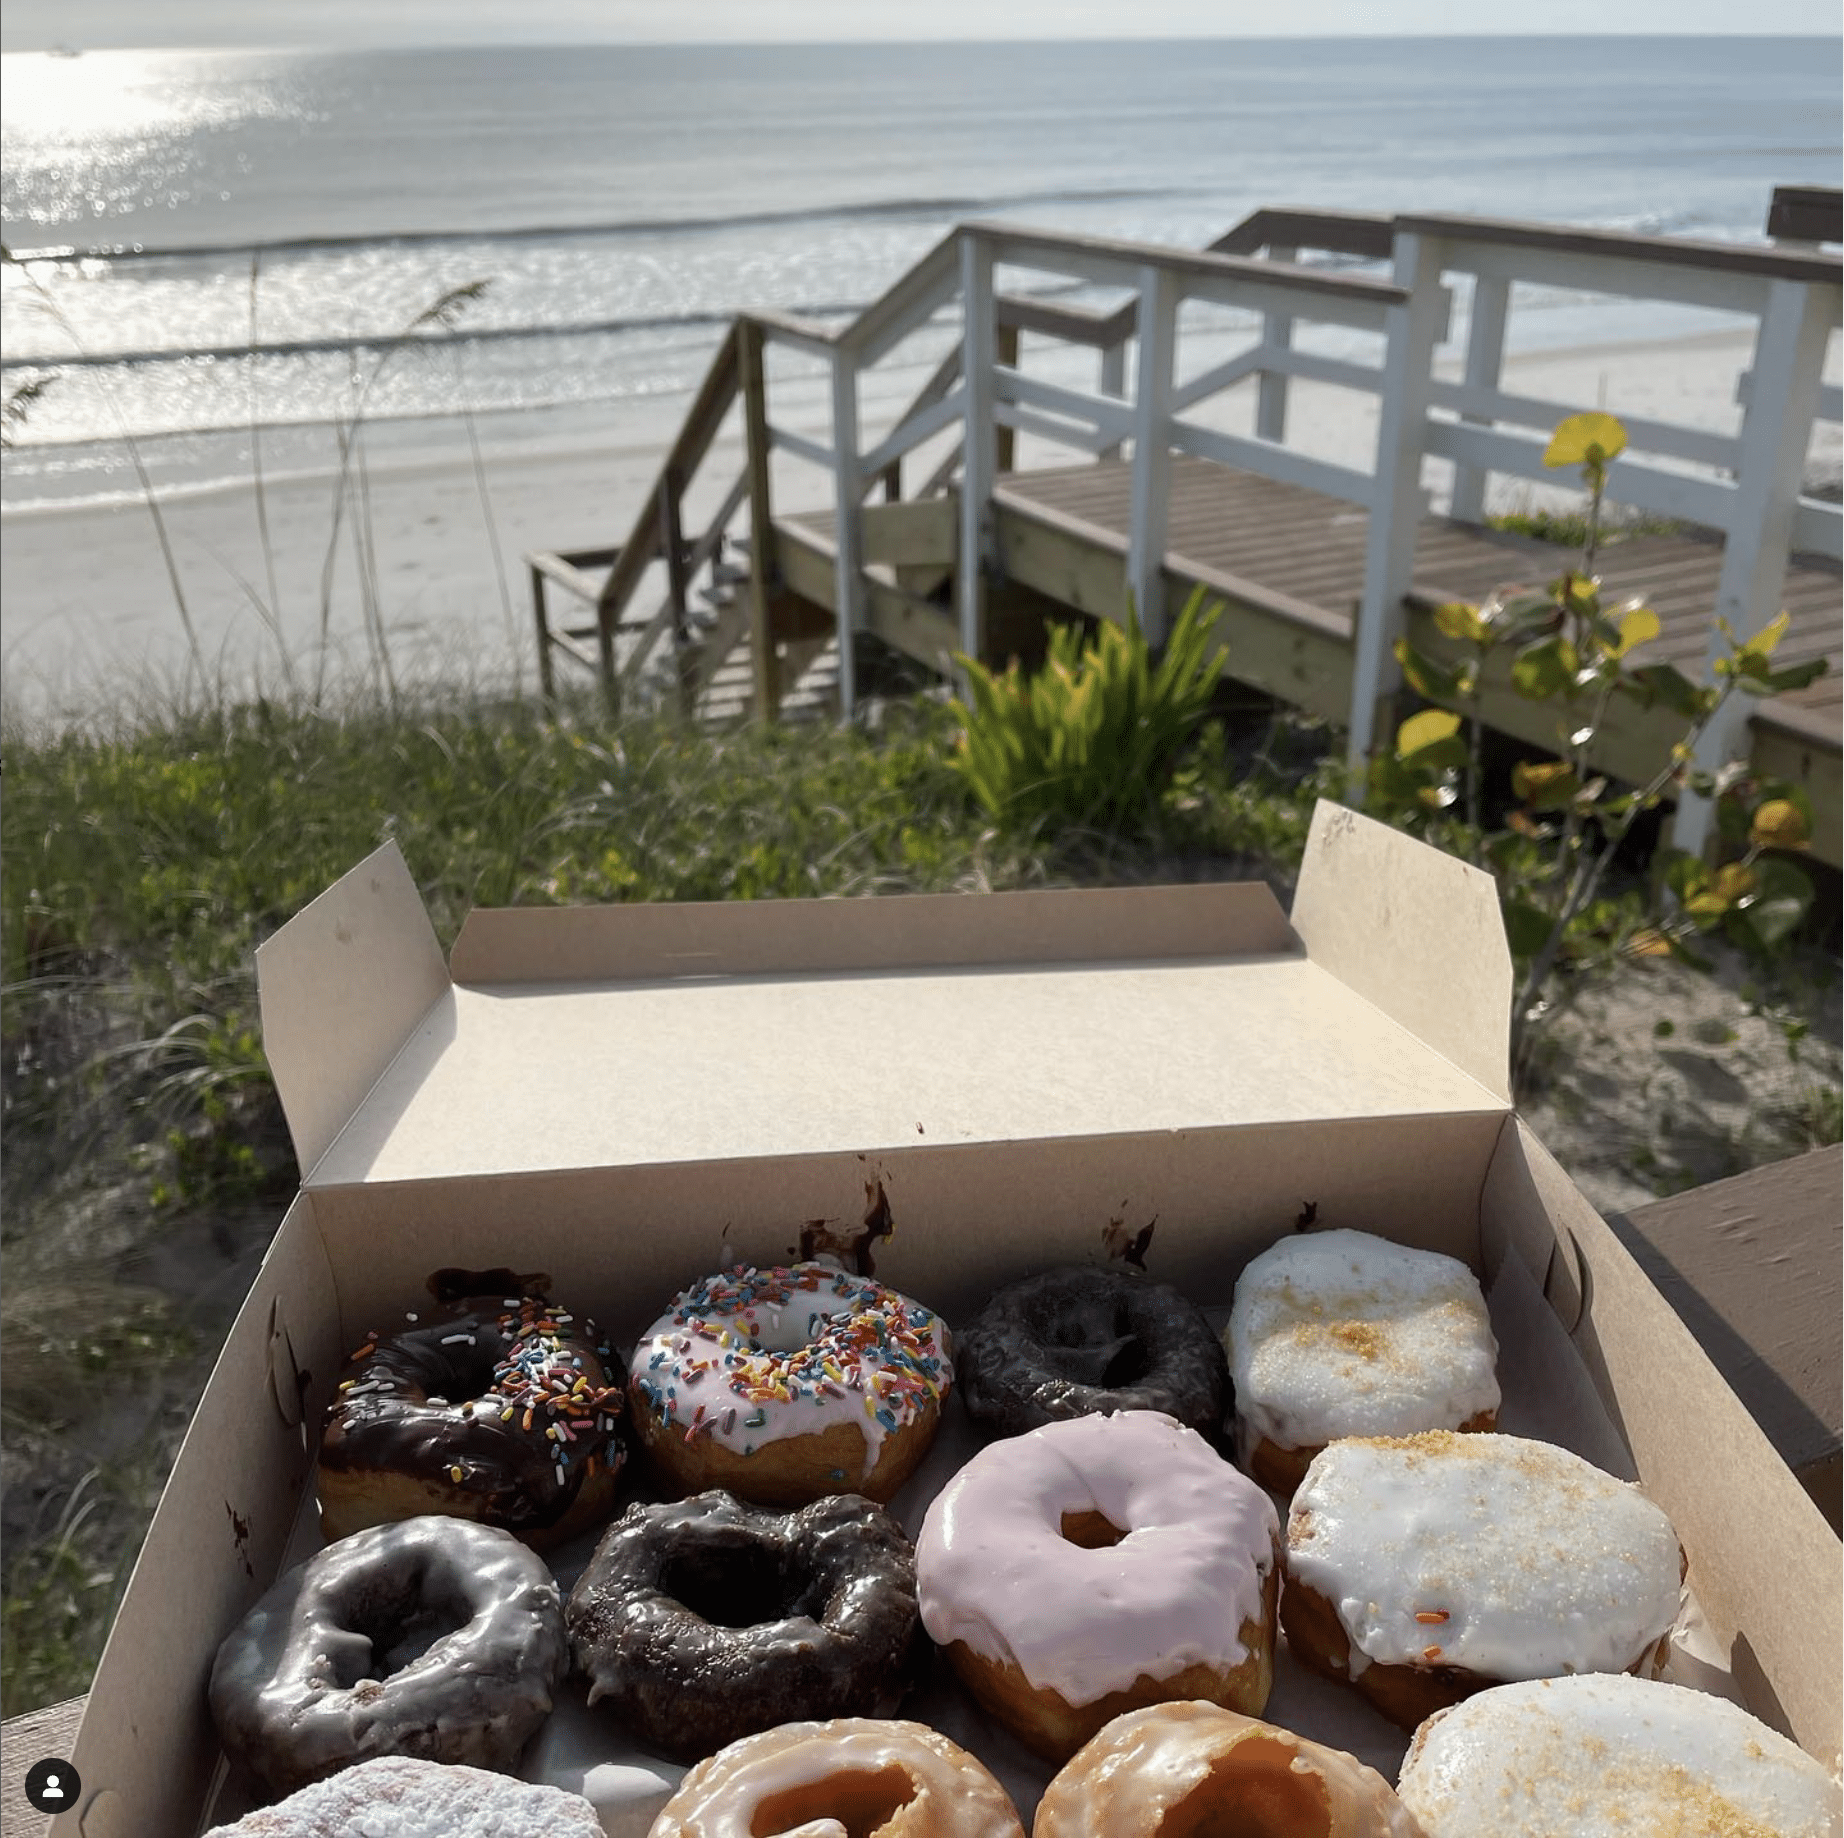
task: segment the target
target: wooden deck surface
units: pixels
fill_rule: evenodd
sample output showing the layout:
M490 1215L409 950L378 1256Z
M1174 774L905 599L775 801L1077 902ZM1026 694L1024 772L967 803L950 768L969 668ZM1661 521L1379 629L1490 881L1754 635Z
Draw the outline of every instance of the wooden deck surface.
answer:
M1368 513L1356 505L1199 459L1176 457L1172 465L1167 534L1167 569L1211 585L1228 580L1316 610L1340 627L1347 642L1362 585ZM1604 546L1599 562L1608 603L1641 593L1662 621L1662 634L1645 649L1643 662L1670 662L1694 677L1702 672L1722 554L1721 542L1686 535L1632 537ZM1844 735L1839 568L1818 558L1800 558L1787 571L1782 603L1793 617L1776 662L1827 656L1832 670L1806 689L1761 705L1754 720L1838 753ZM1450 599L1478 600L1508 580L1540 585L1567 565L1568 551L1432 516L1424 520L1417 541L1414 598L1431 604ZM1046 512L1064 526L1086 525L1103 547L1125 546L1129 524L1131 471L1122 461L1005 475L997 489L999 501L1023 513Z

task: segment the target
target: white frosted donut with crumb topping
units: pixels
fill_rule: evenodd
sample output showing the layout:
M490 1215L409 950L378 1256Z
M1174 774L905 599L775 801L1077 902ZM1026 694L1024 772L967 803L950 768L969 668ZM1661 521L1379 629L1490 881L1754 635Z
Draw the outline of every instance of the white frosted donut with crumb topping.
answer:
M1351 1649L1351 1665L1417 1666L1433 1662L1498 1681L1629 1669L1644 1660L1677 1619L1683 1566L1679 1543L1667 1515L1634 1486L1553 1445L1503 1435L1432 1432L1410 1438L1336 1441L1314 1460L1292 1502L1287 1535L1287 1586L1304 1585L1334 1605Z
M1681 1687L1617 1674L1521 1682L1485 1692L1431 1717L1417 1732L1402 1771L1398 1794L1434 1838L1687 1838L1840 1838L1844 1816L1838 1785L1820 1763L1731 1702Z
M1244 1466L1273 1487L1289 1489L1317 1450L1340 1437L1406 1435L1429 1429L1493 1428L1501 1394L1494 1370L1498 1350L1479 1283L1464 1263L1441 1254L1409 1249L1364 1232L1336 1230L1288 1238L1250 1261L1237 1283L1224 1342L1234 1384L1238 1456Z

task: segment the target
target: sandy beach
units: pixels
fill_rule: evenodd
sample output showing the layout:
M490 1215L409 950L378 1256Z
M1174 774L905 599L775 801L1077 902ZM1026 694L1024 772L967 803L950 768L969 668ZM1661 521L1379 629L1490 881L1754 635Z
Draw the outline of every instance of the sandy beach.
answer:
M645 499L685 404L664 398L609 417L606 442L591 447L496 449L487 423L478 474L462 427L453 428L451 457L370 466L366 516L345 519L328 569L336 487L333 475L270 481L263 495L267 546L253 486L169 493L159 503L212 699L328 683L376 686L378 641L369 630L354 534L366 545L392 671L400 684L443 678L502 687L536 681L526 551L601 546L620 541ZM191 699L202 693L148 504L9 511L0 522L6 601L1 667L8 717L70 721ZM1736 428L1735 382L1750 353L1746 334L1714 333L1667 342L1532 353L1507 360L1505 386L1521 395L1721 430ZM1289 444L1326 459L1363 466L1374 449L1376 398L1296 383L1290 411ZM733 425L719 441L694 488L687 528L695 530L740 468L740 433ZM773 490L779 509L823 505L829 484L818 468L778 457ZM774 397L773 412L813 439L829 431L811 384ZM1254 391L1246 385L1210 405L1212 423L1240 432L1252 425ZM1022 440L1019 465L1069 463L1070 450ZM1825 427L1812 466L1836 474L1837 428ZM1500 504L1531 503L1545 488L1500 480ZM867 406L867 442L895 415ZM1439 502L1445 468L1430 467L1427 479Z

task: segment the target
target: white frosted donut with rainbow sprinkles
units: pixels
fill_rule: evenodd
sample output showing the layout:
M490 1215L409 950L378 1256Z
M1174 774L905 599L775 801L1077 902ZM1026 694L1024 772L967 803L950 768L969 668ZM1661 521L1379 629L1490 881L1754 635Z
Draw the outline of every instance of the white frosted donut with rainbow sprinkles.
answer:
M886 1502L910 1475L932 1441L953 1373L947 1326L930 1310L893 1290L819 1261L782 1268L735 1267L687 1288L643 1335L629 1365L629 1391L638 1437L656 1465L687 1492L718 1488L765 1505L798 1505L827 1494L851 1492Z

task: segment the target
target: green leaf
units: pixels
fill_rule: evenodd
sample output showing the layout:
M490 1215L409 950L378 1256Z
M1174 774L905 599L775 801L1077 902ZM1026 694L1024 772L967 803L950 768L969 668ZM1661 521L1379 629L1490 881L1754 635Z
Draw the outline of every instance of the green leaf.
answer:
M1526 645L1517 654L1512 667L1512 682L1518 693L1532 700L1543 700L1562 692L1571 686L1578 662L1574 647L1557 634Z
M1396 641L1392 650L1403 671L1405 680L1415 693L1430 700L1456 700L1464 692L1460 672L1430 658L1403 639Z
M1545 762L1519 762L1512 767L1512 782L1515 795L1532 810L1565 809L1576 793L1578 783L1574 767L1567 761L1553 760Z
M1672 711L1689 719L1699 719L1707 713L1715 698L1716 691L1694 683L1673 666L1665 663L1641 667L1622 682L1636 686L1644 702L1661 701Z
M1764 667L1747 668L1760 662L1757 658L1750 656L1739 661L1744 670L1740 686L1744 692L1759 695L1777 695L1804 688L1829 671L1828 659L1818 658L1776 671Z
M1397 755L1406 763L1413 764L1424 751L1457 735L1461 725L1461 716L1447 710L1429 709L1410 717L1399 726L1396 738Z
M1749 842L1764 848L1797 850L1809 847L1811 834L1809 821L1789 799L1773 798L1764 802L1753 812L1749 830Z
M1774 620L1737 647L1738 654L1745 656L1752 655L1764 658L1770 656L1784 635L1790 623L1790 614L1783 610Z
M1481 644L1489 642L1490 632L1477 605L1465 602L1451 602L1437 605L1432 614L1437 629L1445 636L1453 640Z
M1555 924L1552 916L1533 904L1517 898L1506 898L1503 903L1503 915L1508 944L1514 957L1528 960L1536 956L1548 940Z
M1662 628L1657 614L1642 604L1633 604L1619 614L1616 622L1619 640L1616 656L1624 657L1639 645L1656 638Z

